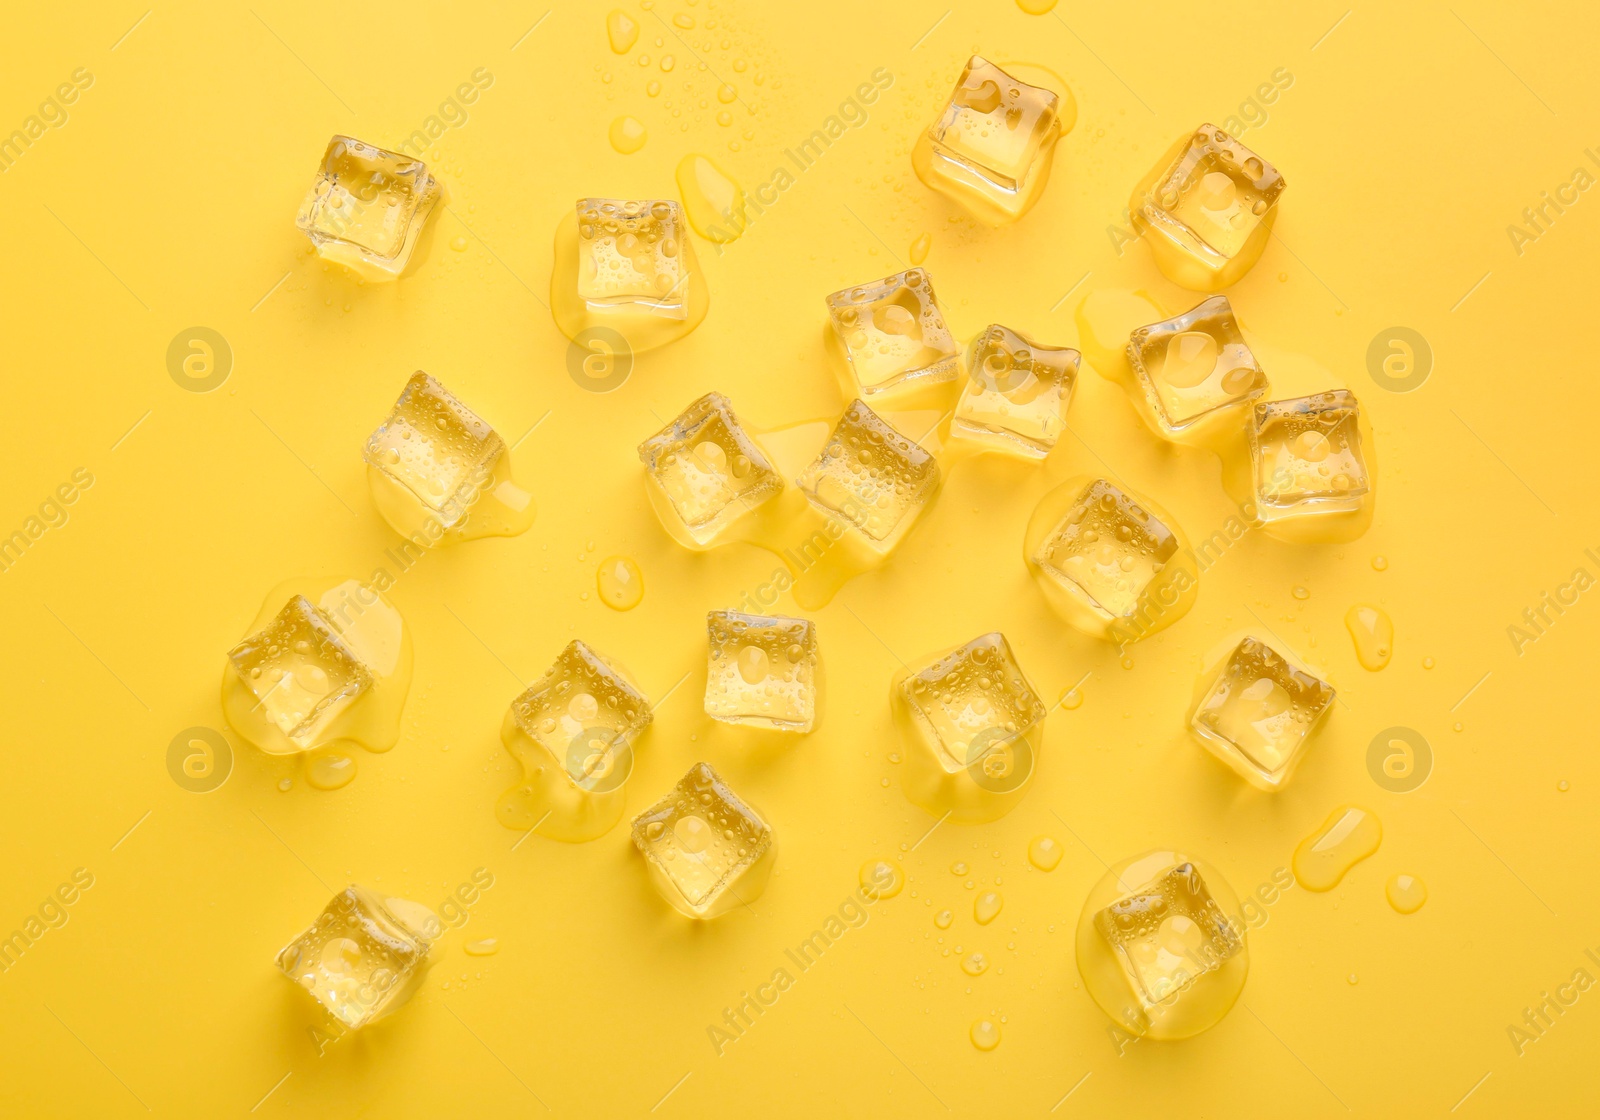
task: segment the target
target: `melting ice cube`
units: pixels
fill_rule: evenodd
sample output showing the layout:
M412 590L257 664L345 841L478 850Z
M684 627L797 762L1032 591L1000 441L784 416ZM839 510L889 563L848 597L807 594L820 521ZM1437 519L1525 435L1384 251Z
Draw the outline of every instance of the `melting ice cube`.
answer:
M285 976L304 988L347 1028L357 1029L393 1011L409 997L425 971L432 930L411 925L401 914L432 914L423 907L402 899L386 899L360 886L352 886L336 895L316 921L278 954L277 963Z
M941 480L938 464L928 452L883 421L859 399L847 408L817 458L796 478L796 485L823 514L841 519L858 530L868 547L883 555L892 550L928 504Z
M671 509L661 513L669 531L679 525L695 546L708 546L736 520L778 494L784 485L763 451L741 426L727 398L713 391L696 400L660 432L641 443L637 449L655 493L665 498Z
M967 353L968 377L952 419L952 432L1028 458L1041 459L1052 449L1065 428L1065 418L1077 380L1081 354L1073 349L1044 346L999 324L992 324L972 342Z
M242 642L227 654L234 670L255 697L265 717L295 745L308 750L341 713L373 684L373 677L327 617L304 597L296 594L266 628Z
M953 381L959 372L959 349L946 323L926 271L913 269L875 282L830 294L826 300L834 333L842 348L849 374L850 394L870 399L895 390Z
M388 418L367 440L364 455L366 462L413 494L446 529L459 523L490 484L495 467L507 448L499 435L434 378L420 370L412 375Z
M1127 349L1129 361L1144 395L1151 415L1162 433L1175 435L1224 408L1261 396L1268 388L1266 376L1243 338L1227 297L1217 296L1204 301L1186 313L1133 331Z
M704 703L707 714L724 722L805 733L813 730L820 663L815 627L809 620L777 616L761 616L728 611L711 611L707 617L709 645L708 672Z
M697 763L667 796L633 820L632 840L646 858L655 887L674 908L692 918L709 919L754 900L763 890L775 856L775 834L761 816L733 792L707 763Z
M1190 717L1190 730L1204 746L1252 784L1267 790L1278 789L1288 780L1301 757L1304 744L1332 704L1335 691L1323 681L1295 666L1264 643L1246 636L1221 667Z
M421 161L338 134L330 142L314 184L298 214L297 223L324 257L350 266L375 279L394 279L405 269L429 215L442 194L438 184Z

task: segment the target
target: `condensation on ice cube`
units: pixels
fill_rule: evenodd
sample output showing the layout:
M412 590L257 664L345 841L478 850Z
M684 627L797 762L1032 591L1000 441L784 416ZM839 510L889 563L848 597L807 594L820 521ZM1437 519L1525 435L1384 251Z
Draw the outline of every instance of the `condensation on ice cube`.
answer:
M1229 918L1213 899L1196 866L1186 863L1174 866L1095 914L1095 927L1121 965L1132 992L1146 1011L1177 997L1183 991L1218 969L1243 949L1242 941Z
M496 432L434 378L421 370L412 375L388 418L368 438L363 455L367 463L409 491L447 529L460 523L491 483L496 465L506 452L506 445Z
M855 529L870 549L884 555L893 549L929 503L941 480L938 464L930 453L883 421L862 400L852 400L818 456L795 481L798 488L825 515L843 520Z
M1128 360L1143 393L1149 414L1162 434L1175 435L1233 405L1259 397L1268 390L1267 379L1241 333L1227 296L1213 296L1181 315L1134 330L1127 347Z
M552 666L511 704L511 713L516 725L551 757L559 772L578 790L607 790L617 788L631 771L633 743L654 719L650 703L622 668L580 640L571 641L562 651Z
M235 646L227 655L234 670L255 697L263 715L297 747L308 750L341 713L373 684L373 677L329 619L303 595L294 595L266 628Z
M1035 562L1050 575L1075 591L1093 608L1109 619L1133 618L1146 590L1178 551L1178 540L1169 528L1110 481L1095 478L1083 490L1035 555Z
M626 200L586 197L576 203L578 230L578 295L591 309L630 308L668 319L685 319L689 312L689 288L692 272L691 259L683 252L687 230L681 205L675 200Z
M1256 403L1247 434L1259 516L1268 521L1290 515L1348 512L1359 509L1370 490L1369 470L1363 452L1359 405L1353 392L1337 390L1296 399Z
M1034 762L1030 733L1041 725L1048 712L1018 664L1005 636L993 631L968 642L909 675L901 685L912 719L939 766L949 773L969 772L1001 786L1026 782Z
M733 523L782 491L783 482L764 452L740 424L727 397L713 391L696 400L665 428L639 445L638 452L652 488L652 498L667 529L692 547L708 547ZM669 508L662 511L658 498L664 498Z
M1190 714L1189 729L1204 746L1253 785L1273 791L1287 782L1301 759L1305 743L1333 703L1335 692L1327 683L1291 663L1265 643L1247 636L1233 649Z
M1066 426L1066 416L1077 381L1081 357L1076 349L1044 346L1002 325L992 324L973 340L967 351L968 376L952 418L952 434L970 438L997 449L1040 460L1053 448Z
M424 906L401 899L387 899L363 887L351 886L336 895L315 922L277 955L277 964L286 977L305 989L345 1027L356 1030L400 1007L418 985L426 969L431 940L438 927L437 919L427 925L405 921L402 915L433 915Z
M836 292L825 298L834 335L847 370L846 395L871 399L885 393L901 397L912 390L955 380L959 372L959 348L944 319L928 273L915 268L878 281Z
M815 626L809 620L780 616L762 616L729 611L709 611L707 618L708 640L708 672L704 703L707 714L723 722L802 733L813 731L816 715L818 681L821 668Z
M647 861L653 884L671 906L691 918L708 919L755 900L765 887L775 856L775 834L762 817L725 784L708 763L695 764L666 797L634 819L631 838Z
M1276 205L1286 183L1270 163L1214 125L1206 124L1178 142L1136 189L1129 208L1136 227L1146 233L1159 267L1169 279L1193 290L1216 291L1239 280L1261 255L1276 216Z
M324 257L350 266L372 279L391 279L401 275L413 253L423 227L443 192L423 162L403 154L382 149L348 136L336 135L331 139L314 184L298 214L297 223Z

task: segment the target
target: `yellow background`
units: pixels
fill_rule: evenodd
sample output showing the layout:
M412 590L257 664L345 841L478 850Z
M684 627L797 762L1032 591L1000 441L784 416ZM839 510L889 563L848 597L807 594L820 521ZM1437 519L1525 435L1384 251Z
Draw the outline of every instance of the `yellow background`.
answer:
M1519 1057L1506 1030L1600 946L1593 852L1597 788L1591 711L1600 593L1589 592L1519 657L1505 631L1600 546L1593 481L1592 307L1600 204L1587 193L1519 256L1505 227L1590 160L1596 15L1581 4L1308 6L1070 5L1033 17L1011 4L859 4L660 0L627 59L607 49L601 6L523 6L262 3L253 9L208 3L8 7L0 43L0 134L10 133L79 66L95 83L0 179L5 246L2 531L18 528L79 467L96 481L0 580L6 761L0 831L0 933L18 927L80 866L95 884L0 980L0 1114L19 1116L237 1116L686 1115L747 1105L766 1115L1074 1115L1378 1116L1592 1115L1600 990L1590 991ZM705 613L769 578L772 556L744 545L695 556L671 544L648 509L634 445L713 387L761 427L840 411L819 338L825 293L896 270L919 232L934 235L927 265L958 335L995 320L1073 346L1075 304L1095 287L1146 287L1176 301L1141 244L1118 256L1109 235L1133 184L1181 131L1229 116L1280 66L1295 82L1244 136L1289 181L1273 243L1232 296L1253 338L1326 365L1370 410L1383 467L1374 528L1351 546L1289 547L1253 532L1205 576L1194 612L1132 653L1133 669L1050 616L1019 559L1025 518L1054 480L1107 466L1203 537L1229 513L1212 459L1159 447L1116 387L1085 370L1064 443L1042 468L989 458L962 467L888 568L852 583L817 618L829 673L826 725L787 750L754 753L699 714ZM227 784L197 796L168 776L167 743L183 728L221 724L218 674L267 590L292 574L368 575L396 539L368 501L359 447L415 368L430 370L513 441L517 472L541 506L531 532L432 553L390 592L415 632L417 673L400 744L332 794L239 741ZM514 769L496 734L508 700L577 635L626 664L661 703L630 787L630 816L703 757L771 817L782 844L776 876L752 912L691 926L654 896L623 828L581 847L517 838L491 814ZM1290 889L1251 935L1252 969L1241 1004L1213 1031L1188 1043L1117 1046L1077 979L1070 931L1101 865L1162 844L1195 850L1250 893L1334 807L1351 801L1383 819L1383 847L1326 896ZM736 244L701 250L713 307L695 335L642 358L620 391L593 395L567 376L567 346L544 309L554 224L578 195L673 195L677 160L699 150L754 185L880 66L895 84ZM900 793L885 688L897 666L998 627L1049 702L1088 672L1082 708L1051 715L1041 774L1019 810L989 826L931 825ZM971 51L1052 65L1080 102L1042 203L1017 227L981 230L913 178L908 152ZM273 969L272 957L349 880L435 904L482 866L495 878L421 993L390 1022L317 1052L305 999ZM332 132L397 145L481 66L495 78L431 161L452 195L400 283L363 286L311 256L293 218ZM1184 738L1180 725L1202 653L1253 615L1328 664L1343 699L1290 787L1275 798L1251 792ZM719 1058L705 1031L852 892L863 860L903 855L909 886L838 943ZM1367 742L1391 724L1416 728L1433 744L1435 772L1416 793L1387 793L1368 776ZM1397 396L1367 375L1368 342L1398 324L1430 339L1436 367L1421 390ZM195 395L168 377L167 344L194 324L220 330L236 355L224 387ZM1379 674L1358 668L1341 617L1357 600L1384 604L1397 626L1395 662ZM592 593L598 560L635 556L648 586L638 610L614 614ZM1431 901L1411 918L1387 908L1382 883L1397 870L1422 876ZM651 131L638 155L615 154L605 129L626 111ZM1053 874L1028 870L1025 845L1040 833L1067 845ZM1007 906L993 926L973 924L973 895L999 881ZM979 1015L1005 1015L1002 1045L983 1054L966 1037ZM732 128L715 123L717 75L740 89ZM940 950L960 945L996 962L974 979ZM682 10L703 24L677 42L666 25ZM500 953L469 959L462 940L489 935Z

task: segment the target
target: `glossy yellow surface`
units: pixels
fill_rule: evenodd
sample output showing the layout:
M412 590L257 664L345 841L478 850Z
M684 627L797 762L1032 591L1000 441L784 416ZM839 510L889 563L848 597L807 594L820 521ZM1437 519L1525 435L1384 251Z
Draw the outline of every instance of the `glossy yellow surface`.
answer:
M1600 392L1588 370L1600 220L1592 50L1600 15L1580 4L1209 7L1202 36L1194 6L983 3L774 4L743 0L544 5L108 4L8 6L0 39L0 141L0 224L5 234L2 537L0 676L7 731L0 862L0 985L0 1115L26 1117L575 1116L1191 1116L1566 1117L1600 1112L1600 902L1592 851L1600 782L1589 697L1600 630L1600 510L1588 455ZM992 321L1085 355L1065 434L1043 464L986 454L952 464L939 497L891 557L817 609L759 599L781 561L745 543L692 554L670 539L651 510L635 447L705 391L726 392L754 430L838 417L845 406L822 341L827 293L908 269L917 243L960 344ZM1088 292L1146 290L1169 316L1199 301L1165 281L1123 214L1131 192L1174 139L1207 120L1238 133L1289 180L1262 260L1226 293L1277 400L1344 386L1358 395L1381 467L1370 530L1345 544L1291 544L1244 526L1210 452L1159 441L1096 362L1075 313ZM369 578L381 567L415 646L400 741L336 791L311 788L297 759L267 757L229 731L218 702L225 655L283 580ZM1079 986L1074 921L1105 866L1156 847L1195 852L1235 887L1248 931L1251 970L1237 1006L1187 1042L1129 1041ZM743 189L747 226L729 243L695 240L710 313L687 338L637 356L574 351L547 311L554 230L581 197L678 198L677 167L704 154ZM904 798L887 684L905 663L998 629L1052 711L1026 798L997 822L943 825ZM518 773L497 732L510 701L575 638L625 663L657 711L615 828L586 845L503 828L493 806ZM1169 511L1208 559L1189 615L1126 650L1072 631L1051 613L1020 559L1029 512L1068 477L1106 474ZM405 554L369 497L361 447L416 369L435 375L501 433L539 513L528 532ZM1012 227L984 228L914 176L910 152L971 56L1046 65L1069 81L1078 112L1037 206ZM1183 722L1203 653L1230 631L1261 628L1328 672L1340 695L1289 788L1259 795L1189 742ZM276 970L273 958L350 882L430 906L447 924L424 988L381 1024L343 1034ZM659 898L625 825L701 760L762 810L781 846L766 892L712 922L689 922ZM294 218L335 133L398 149L419 133L444 194L398 281L362 284L311 254ZM717 608L812 618L828 673L827 712L811 736L760 739L704 715L705 614ZM1291 853L1338 808L1353 803L1382 819L1382 844L1324 894L1294 884ZM1359 602L1392 617L1393 659L1380 673L1361 668L1343 618ZM598 594L599 565L620 555L638 562L644 598L620 613ZM1403 917L1384 896L1396 873L1427 883L1427 905ZM609 128L623 114L645 126L644 147L619 154ZM615 54L605 18L620 6L640 27ZM1049 874L1027 860L1041 834L1065 852ZM866 890L861 868L881 860L899 889ZM973 902L992 889L1005 909L979 926Z

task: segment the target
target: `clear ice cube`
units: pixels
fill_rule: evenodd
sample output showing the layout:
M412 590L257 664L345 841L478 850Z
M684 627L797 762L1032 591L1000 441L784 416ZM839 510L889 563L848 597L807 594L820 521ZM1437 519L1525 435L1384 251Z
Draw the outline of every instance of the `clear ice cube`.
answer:
M1289 779L1302 754L1303 745L1333 703L1335 693L1331 685L1298 668L1261 641L1246 636L1221 667L1190 717L1190 729L1208 749L1252 784L1268 790L1279 788Z
M707 681L703 706L708 715L723 722L804 733L813 730L816 711L816 692L820 661L815 627L809 620L778 616L761 616L728 611L710 611L707 618L709 644Z
M314 184L298 214L297 223L325 257L369 271L375 270L380 278L397 276L404 270L427 219L442 194L438 184L421 161L338 134L331 139Z
M687 228L681 204L673 200L627 200L584 197L576 203L578 226L578 296L592 311L619 308L670 319L683 319L688 316L691 268L683 247Z
M1058 115L1059 97L1050 90L1023 82L976 54L970 58L941 116L929 130L928 176L937 188L942 180L976 193L1009 217L1019 217L1034 200L1033 182L1048 176L1048 164L1062 127Z
M1034 556L1035 563L1060 586L1078 595L1093 611L1109 620L1132 619L1139 607L1141 596L1178 551L1178 540L1168 527L1106 479L1095 479L1085 487L1062 520L1051 530Z
M742 428L727 398L713 391L697 399L664 429L639 445L638 451L650 481L666 499L686 533L698 545L709 545L736 519L779 494L784 483L760 447Z
M1134 994L1147 1012L1217 970L1244 947L1236 929L1211 896L1195 865L1186 863L1171 867L1146 884L1095 914L1095 929L1111 948Z
M517 726L547 752L558 768L576 788L584 790L613 788L618 767L632 767L632 745L654 719L650 704L621 668L583 642L576 639L567 645L543 676L512 701L511 712Z
M901 686L912 719L943 770L948 773L972 772L1006 785L1007 768L1023 763L1031 767L1031 758L1017 758L1020 743L1046 718L1046 708L1019 666L1005 637L997 631L976 638L906 677Z
M419 371L412 375L387 420L366 440L365 461L413 494L447 529L459 523L487 487L495 467L507 448L495 431L429 374Z
M1127 349L1129 361L1154 419L1165 434L1175 435L1224 408L1259 396L1268 390L1267 379L1240 332L1228 298L1215 295L1181 315L1133 331Z
M235 672L256 698L264 716L298 747L308 750L340 714L374 682L371 673L337 631L331 620L302 595L295 595L264 629L241 642L227 654Z
M857 529L874 551L886 554L898 543L927 505L940 483L939 466L931 454L884 422L860 400L852 401L817 457L795 481L797 486L823 514L842 519Z
M1370 487L1367 465L1363 456L1357 398L1345 389L1295 399L1256 403L1248 433L1251 460L1259 512L1267 520L1287 514L1342 512L1358 509Z
M422 910L406 900L387 900L362 887L352 886L336 895L315 922L277 955L277 965L290 980L303 987L347 1028L358 1029L398 1007L409 995L424 970L431 943L425 932L404 922L391 907L391 903Z
M1130 208L1135 224L1147 233L1159 268L1174 282L1199 290L1216 291L1240 279L1261 255L1276 216L1276 203L1285 186L1283 178L1271 164L1212 124L1205 124L1178 143L1136 189Z
M876 282L832 293L826 300L834 333L842 347L855 395L866 398L908 386L935 384L954 380L959 372L959 349L945 321L926 271L913 269Z
M754 899L765 885L764 873L770 871L775 836L764 820L726 785L708 763L697 763L667 796L633 820L632 840L647 860L655 886L675 909L694 918L710 918Z
M1053 447L1066 427L1066 415L1077 380L1081 357L1078 350L1044 346L999 324L991 324L970 345L967 356L968 376L954 413L951 432L1030 458L1043 458Z

